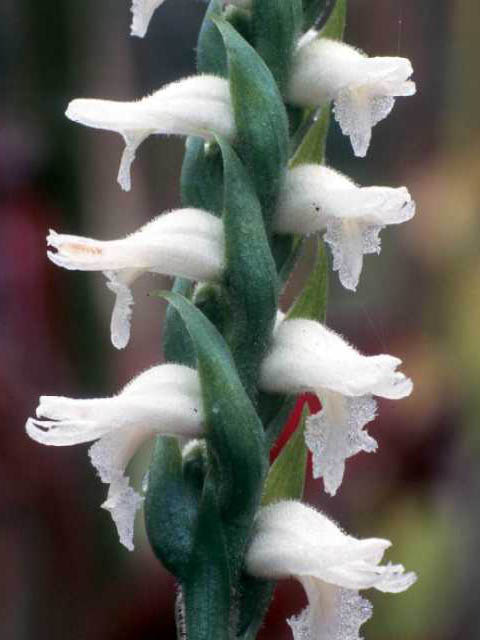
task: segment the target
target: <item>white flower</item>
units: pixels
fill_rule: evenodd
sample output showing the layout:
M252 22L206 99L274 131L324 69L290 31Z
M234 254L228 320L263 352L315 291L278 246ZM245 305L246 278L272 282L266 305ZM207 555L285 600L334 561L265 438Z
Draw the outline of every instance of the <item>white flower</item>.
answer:
M271 347L261 366L260 385L263 391L286 393L314 392L322 403L322 410L307 419L306 442L313 455L313 473L316 478L323 477L325 489L329 494L334 495L342 482L346 459L361 451L374 452L378 443L362 428L376 416L376 403L372 396L397 399L410 395L413 387L412 382L396 369L402 363L399 359L389 355L363 356L346 342L342 337L318 323L310 320L297 319L283 321L274 332Z
M341 42L316 37L316 31L310 31L299 41L292 68L288 93L289 99L293 104L305 107L322 105L330 101L334 101L335 116L344 134L350 136L355 155L364 157L369 147L372 127L387 116L393 108L395 97L413 95L416 91L415 84L409 79L413 72L409 59L397 57L379 57L369 58L362 52Z
M401 592L409 588L416 580L415 573L405 573L402 565L380 565L385 550L392 545L390 541L376 538L359 540L344 533L324 515L305 505L294 501L277 503L261 510L257 515L253 539L246 556L246 567L248 572L257 577L267 579L280 579L292 576L300 581L308 597L308 606L301 614L288 620L295 640L360 640L359 632L361 625L370 618L372 611L371 604L357 593L359 589L375 588L383 592Z
M66 446L98 440L89 450L90 458L102 481L110 485L107 500L102 506L109 511L116 525L121 543L131 550L135 514L142 502L142 497L130 487L126 471L129 461L141 445L156 434L170 435L188 438L198 437L202 432L203 411L201 401L200 385L196 371L185 366L167 364L151 368L135 378L115 397L96 399L77 399L53 396L41 396L36 413L38 419L28 418L25 430L31 438L45 445Z
M136 150L147 137L153 134L172 134L185 136L194 135L211 141L216 133L230 140L234 135L234 123L228 83L225 79L205 74L186 78L167 85L155 93L136 102L125 102L91 99L79 99L71 101L66 112L67 117L74 121L94 128L103 129L120 133L124 139L126 146L122 156L118 177L118 181L122 188L127 191L131 189L130 168L135 158Z
M132 0L131 13L132 11L131 35L143 38L147 31L151 19L156 9L163 4L164 0Z
M223 226L221 220L203 210L190 208L175 211L159 216L134 233L121 240L101 241L77 236L58 234L51 230L47 238L47 244L57 250L46 252L52 262L67 269L89 271L102 271L108 279L107 286L116 295L111 324L111 336L113 345L121 350L128 344L130 333L131 307L133 303L130 287L139 276L146 272L185 277L192 280L212 281L219 279L222 271L224 256Z
M309 164L298 166L288 172L280 195L275 222L275 231L282 233L298 233L307 234L326 229L325 241L331 246L334 259L333 269L339 271L340 280L344 287L353 290L357 287L363 264L363 254L380 253L380 244L379 233L386 225L403 223L415 215L415 204L406 188L370 187L359 188L350 179L331 169L324 166Z

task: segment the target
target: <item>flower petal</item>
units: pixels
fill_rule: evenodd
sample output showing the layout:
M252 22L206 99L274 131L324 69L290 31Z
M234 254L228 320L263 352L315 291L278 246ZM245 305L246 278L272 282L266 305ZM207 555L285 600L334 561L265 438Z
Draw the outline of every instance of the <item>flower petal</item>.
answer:
M350 397L355 396L376 395L389 398L399 398L409 395L413 387L411 381L395 369L402 363L399 359L389 355L364 356L351 346L339 335L317 322L303 319L283 321L273 335L271 347L261 366L260 383L262 389L269 392L292 393L331 391Z
M135 517L138 510L142 505L144 500L130 485L127 477L121 477L110 485L107 500L102 504L102 508L106 509L110 513L116 527L120 542L130 551L134 550L133 538Z
M305 587L311 605L318 588L327 584L346 589L364 589L374 587L382 591L398 592L406 589L417 579L414 573L405 573L402 565L380 565L385 551L391 544L388 540L372 538L358 540L346 534L323 514L297 501L281 501L260 510L256 518L253 536L246 557L246 568L251 575L266 579L277 579L293 576L300 580Z
M150 430L140 427L133 430L122 430L108 434L96 442L89 450L90 460L99 473L102 482L110 484L107 500L102 506L110 512L115 523L121 543L129 549L133 550L133 531L135 515L143 500L129 485L128 479L125 475L125 471L131 458L145 440L153 435Z
M165 0L132 0L131 13L132 11L131 35L143 38L147 31L151 19L155 11Z
M357 591L336 587L312 580L310 584L302 579L302 583L308 594L309 604L300 614L287 620L295 640L360 640L360 627L372 616L372 606L370 602L360 596Z
M377 449L377 442L363 430L364 426L376 418L376 403L371 396L348 398L335 393L325 393L321 395L323 407L320 412L311 416L307 420L307 427L305 435L305 441L313 456L313 478L323 477L326 492L334 496L341 484L344 473L346 459L362 451L373 452Z
M51 261L60 266L71 270L102 271L138 270L137 276L143 270L197 280L211 281L219 278L223 267L224 252L223 226L221 221L213 215L200 209L187 208L160 215L129 236L120 240L102 241L76 236L60 234L50 230L47 240L48 245L55 248L57 252L49 251L47 255Z
M111 340L113 345L118 349L122 349L126 347L130 338L130 334L132 311L132 307L134 303L130 287L130 283L124 281L125 274L121 271L106 271L104 273L107 278L106 287L115 294L115 301L111 319Z
M334 219L330 219L327 225L327 231L324 238L331 248L333 257L333 270L339 272L340 281L345 288L353 291L357 288L363 265L363 257L364 253L380 252L380 242L378 236L383 226L365 226L355 221L346 221Z

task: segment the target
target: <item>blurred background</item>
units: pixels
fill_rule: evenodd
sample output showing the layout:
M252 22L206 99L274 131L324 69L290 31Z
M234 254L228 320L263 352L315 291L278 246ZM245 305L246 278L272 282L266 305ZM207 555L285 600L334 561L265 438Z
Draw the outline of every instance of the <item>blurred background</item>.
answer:
M146 40L129 38L129 0L1 0L0 7L0 319L0 636L5 640L145 640L175 637L173 614L175 585L150 552L140 516L134 554L120 546L108 513L99 508L107 493L89 464L86 447L53 449L32 443L24 433L25 418L33 414L40 394L58 394L76 397L107 396L122 387L132 376L160 360L163 304L146 298L146 292L162 283L146 276L136 287L131 346L121 353L109 343L109 322L112 300L101 275L68 272L55 267L45 258L45 237L49 228L107 239L126 235L159 212L180 205L178 180L184 141L152 137L143 144L133 170L133 190L123 194L115 180L123 142L118 135L77 127L62 115L73 97L136 98L194 70L194 45L206 4L192 0L167 0L154 17ZM367 160L353 160L347 141L333 127L329 144L329 162L362 183L409 187L418 205L416 219L404 226L384 231L382 257L367 257L357 295L342 289L333 275L328 323L367 353L392 353L404 359L404 371L416 381L413 396L401 402L381 402L379 418L369 428L380 444L377 455L361 454L349 462L342 490L333 500L324 494L321 482L308 481L307 499L332 515L353 535L391 538L395 544L388 558L418 572L420 580L406 595L368 594L375 606L375 616L362 630L368 640L449 640L478 637L480 628L478 551L480 471L479 463L480 361L480 141L478 55L480 4L475 0L351 0L346 40L373 55L399 55L411 58L419 91L415 98L399 99L392 115L376 127ZM287 581L278 590L262 640L291 638L285 619L305 605L301 588ZM139 481L148 461L147 452L134 465Z

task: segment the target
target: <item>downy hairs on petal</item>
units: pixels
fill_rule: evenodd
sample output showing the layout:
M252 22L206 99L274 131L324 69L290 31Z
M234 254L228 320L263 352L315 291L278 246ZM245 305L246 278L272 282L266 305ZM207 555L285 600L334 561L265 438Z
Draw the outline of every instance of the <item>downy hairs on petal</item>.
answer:
M198 75L177 81L138 101L125 102L94 99L75 99L68 105L66 116L71 120L90 127L112 131L121 134L125 142L125 148L123 152L118 175L118 181L121 187L127 191L131 189L130 170L138 147L151 134L162 134L187 136L192 135L211 140L217 134L230 140L234 138L235 129L228 83L225 79L210 75Z
M31 438L46 445L63 446L98 440L89 450L90 458L102 481L110 485L107 500L103 505L111 514L117 528L121 542L129 549L133 548L132 538L135 514L143 499L130 487L126 471L129 461L141 445L156 433L194 439L203 433L203 416L200 385L197 372L185 366L168 364L154 367L139 375L126 386L119 395L109 398L80 400L69 398L50 396L41 396L37 412L37 419L30 418L26 424L26 429Z
M112 241L101 241L78 236L59 234L51 230L47 238L48 245L54 249L47 252L49 259L57 265L70 270L102 271L107 279L107 286L116 296L111 322L111 337L113 345L120 350L129 343L133 299L130 287L138 277L148 271L165 275L185 277L192 280L215 281L221 277L224 261L224 242L222 221L206 211L191 208L171 212L159 216L126 238Z

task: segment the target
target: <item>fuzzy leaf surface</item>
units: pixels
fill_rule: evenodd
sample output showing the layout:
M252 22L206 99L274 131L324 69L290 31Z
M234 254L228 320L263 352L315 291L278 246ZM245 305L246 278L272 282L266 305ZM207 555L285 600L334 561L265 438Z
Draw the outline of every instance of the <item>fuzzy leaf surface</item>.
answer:
M227 334L232 353L244 385L252 398L255 394L258 369L268 346L278 306L278 291L276 270L264 226L261 207L250 177L237 155L229 144L219 139L224 163L224 212L223 216L226 247L226 262L225 283L230 305L230 322Z
M264 60L281 90L285 88L288 79L292 54L303 25L303 9L301 0L254 0L252 10L252 23L254 38L254 45L256 50Z
M268 234L271 224L271 218L275 207L278 190L288 161L288 122L285 108L277 85L270 71L258 53L226 21L217 19L215 22L224 40L228 55L230 90L237 132L237 150L255 184L256 191L262 207L265 222Z
M179 578L185 575L192 551L198 508L198 495L184 480L182 472L182 457L177 438L159 436L156 441L149 473L149 479L144 508L146 529L150 543L155 553L167 569Z
M231 546L232 564L238 571L242 558L243 550L254 516L260 502L263 484L267 469L267 458L262 425L236 371L233 358L222 336L203 314L189 301L177 294L169 292L159 292L159 296L164 298L177 309L191 337L197 353L198 371L201 383L206 426L206 437L219 498L219 506Z

